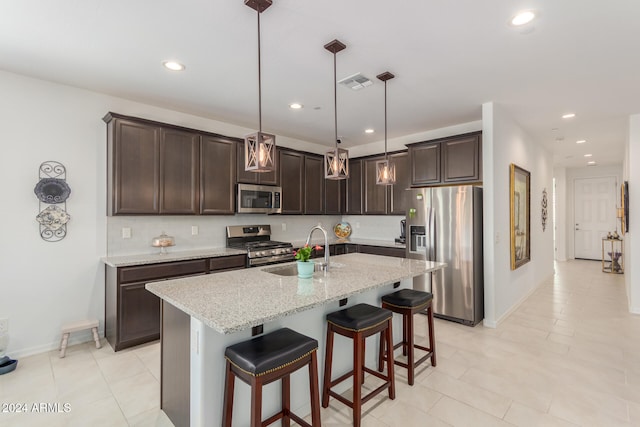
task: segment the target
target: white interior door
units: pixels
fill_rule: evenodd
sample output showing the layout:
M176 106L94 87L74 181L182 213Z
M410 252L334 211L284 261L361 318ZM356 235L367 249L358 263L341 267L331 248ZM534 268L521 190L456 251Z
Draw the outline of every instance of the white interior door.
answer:
M575 241L575 258L599 260L602 256L601 239L606 236L608 232L614 231L616 226L616 177L600 177L598 178L590 178L576 179L574 183Z

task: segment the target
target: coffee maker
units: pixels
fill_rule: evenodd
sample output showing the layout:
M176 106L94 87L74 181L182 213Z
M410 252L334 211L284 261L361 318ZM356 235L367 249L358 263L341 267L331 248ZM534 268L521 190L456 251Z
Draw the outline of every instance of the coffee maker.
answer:
M395 238L395 242L398 243L402 244L406 244L406 220L404 219L400 221L400 236L399 238Z

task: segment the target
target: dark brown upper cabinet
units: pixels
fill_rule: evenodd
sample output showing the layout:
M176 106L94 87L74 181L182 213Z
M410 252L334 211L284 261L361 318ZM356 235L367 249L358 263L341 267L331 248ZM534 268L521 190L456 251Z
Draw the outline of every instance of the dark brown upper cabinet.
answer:
M200 135L192 132L162 128L160 144L160 214L195 214L199 213L200 178L199 167Z
M324 182L323 158L318 156L304 155L304 214L323 214L324 187ZM286 197L286 194L283 189L284 197Z
M376 161L384 159L385 158L382 156L364 159L364 215L383 215L387 214L387 185L376 185Z
M472 134L446 140L441 142L442 152L443 183L466 182L476 182L482 180L481 171L481 165L482 161L481 154L481 143L479 134Z
M482 181L482 162L481 131L444 138L409 145L409 156L412 186L427 186L446 185L458 183L478 183Z
M108 170L108 214L115 215L158 214L160 209L159 203L160 187L160 126L143 123L109 114L103 119L107 122Z
M362 214L363 171L362 169L363 161L359 159L349 159L349 179L348 177L345 184L346 194L346 199L345 214L354 215L358 215Z
M435 185L441 183L440 162L440 154L441 148L440 143L422 143L409 146L410 171L411 177L411 185L416 186Z
M279 167L280 183L282 190L282 214L302 214L304 209L304 199L303 195L304 183L304 154L297 152L281 149L279 152Z
M278 152L275 153L275 157L276 171L272 172L253 172L245 170L245 154L244 143L238 143L237 146L236 162L237 174L237 183L244 183L266 185L278 185L279 179L278 169L279 157Z
M409 204L409 193L407 190L410 186L409 156L407 152L406 152L389 155L389 160L395 164L396 176L396 184L389 186L389 202L388 213L392 215L405 215Z
M200 214L235 214L235 191L237 142L209 136L202 136L200 152Z
M345 190L346 180L336 180L324 179L324 168L322 172L323 173L322 177L324 182L325 189L324 212L326 214L340 214L344 213L345 205ZM323 160L323 167L324 165L324 158Z

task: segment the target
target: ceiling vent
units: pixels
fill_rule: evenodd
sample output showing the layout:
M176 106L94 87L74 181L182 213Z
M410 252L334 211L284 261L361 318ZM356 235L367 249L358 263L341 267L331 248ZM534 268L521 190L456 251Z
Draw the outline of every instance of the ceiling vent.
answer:
M355 74L342 79L337 83L353 90L359 90L364 88L373 84L371 80L359 73Z

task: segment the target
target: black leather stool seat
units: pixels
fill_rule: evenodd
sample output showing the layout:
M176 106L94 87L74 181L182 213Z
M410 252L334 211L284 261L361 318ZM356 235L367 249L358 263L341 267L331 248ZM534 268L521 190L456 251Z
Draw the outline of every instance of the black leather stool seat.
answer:
M331 313L327 315L327 321L345 329L353 331L360 331L375 327L385 322L394 314L389 310L361 303L339 311Z
M283 328L273 332L227 347L225 357L234 365L241 370L253 376L258 376L273 372L290 364L307 355L318 348L318 341L288 328Z
M389 305L406 308L416 308L423 305L427 305L433 298L432 293L414 290L412 289L402 289L382 297L381 300Z

